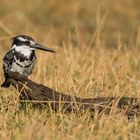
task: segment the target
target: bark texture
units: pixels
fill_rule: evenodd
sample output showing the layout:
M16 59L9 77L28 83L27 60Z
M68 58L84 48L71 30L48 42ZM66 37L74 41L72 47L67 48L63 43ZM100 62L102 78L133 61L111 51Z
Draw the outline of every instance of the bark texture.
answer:
M109 114L113 112L114 110L117 112L121 112L125 114L129 117L136 115L136 116L140 115L140 98L128 97L106 97L90 98L86 98L84 99L79 97L67 95L62 93L60 93L52 89L41 84L39 84L27 78L26 77L14 72L10 72L8 73L9 77L9 80L14 87L19 91L20 95L20 102L29 102L33 104L33 106L38 106L36 107L42 106L46 106L53 110L57 111L70 112L84 112L88 110L94 114L94 113L98 113L103 114L101 113Z

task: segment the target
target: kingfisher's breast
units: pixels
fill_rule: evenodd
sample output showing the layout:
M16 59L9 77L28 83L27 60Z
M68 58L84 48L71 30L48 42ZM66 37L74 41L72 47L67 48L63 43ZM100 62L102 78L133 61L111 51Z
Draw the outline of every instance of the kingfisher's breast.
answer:
M34 61L24 61L22 62L18 61L14 61L11 68L11 71L15 71L25 76L29 76L32 72L34 68L35 63L35 59Z
M32 72L34 68L36 57L34 53L35 52L31 52L31 54L27 57L28 56L24 56L24 54L17 52L15 54L13 63L11 69L13 71L15 71L25 76L29 76Z

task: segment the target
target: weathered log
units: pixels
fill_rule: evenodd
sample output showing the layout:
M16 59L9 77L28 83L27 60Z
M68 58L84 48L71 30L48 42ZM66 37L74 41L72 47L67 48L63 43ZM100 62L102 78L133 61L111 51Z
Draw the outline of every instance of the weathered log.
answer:
M111 113L112 110L115 109L119 111L123 111L122 110L128 115L139 115L140 113L140 100L139 98L129 97L103 97L93 98L83 99L79 97L67 95L56 91L41 84L39 84L30 80L27 78L26 77L14 72L9 72L9 79L12 85L19 91L20 95L20 101L23 102L29 102L36 106L49 106L52 110L56 110L70 112L75 112L79 111L82 112L88 110L95 113L95 112L102 113L102 112L107 113Z

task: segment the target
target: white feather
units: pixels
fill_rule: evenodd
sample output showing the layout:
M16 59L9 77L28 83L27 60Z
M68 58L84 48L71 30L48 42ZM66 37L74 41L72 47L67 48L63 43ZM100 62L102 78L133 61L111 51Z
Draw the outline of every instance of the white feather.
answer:
M18 41L19 40L23 42L27 41L28 40L22 37L18 37Z
M23 46L18 46L14 47L16 49L14 50L22 54L26 57L29 58L30 55L32 51L29 46L21 45ZM15 46L15 45L14 44L14 46Z

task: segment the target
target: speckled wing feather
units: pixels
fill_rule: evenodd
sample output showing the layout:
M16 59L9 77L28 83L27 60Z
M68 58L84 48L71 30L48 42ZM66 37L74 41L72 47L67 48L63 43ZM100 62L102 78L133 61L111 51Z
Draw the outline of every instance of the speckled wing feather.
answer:
M7 53L6 54L3 59L3 64L4 76L7 72L7 71L11 69L13 61L14 61L14 57L15 51L13 50L11 50Z
M15 51L13 50L11 50L7 53L6 54L3 59L3 68L4 72L5 80L1 86L4 87L9 87L10 86L10 82L7 80L8 78L7 72L11 69L13 61L14 61L14 55Z

